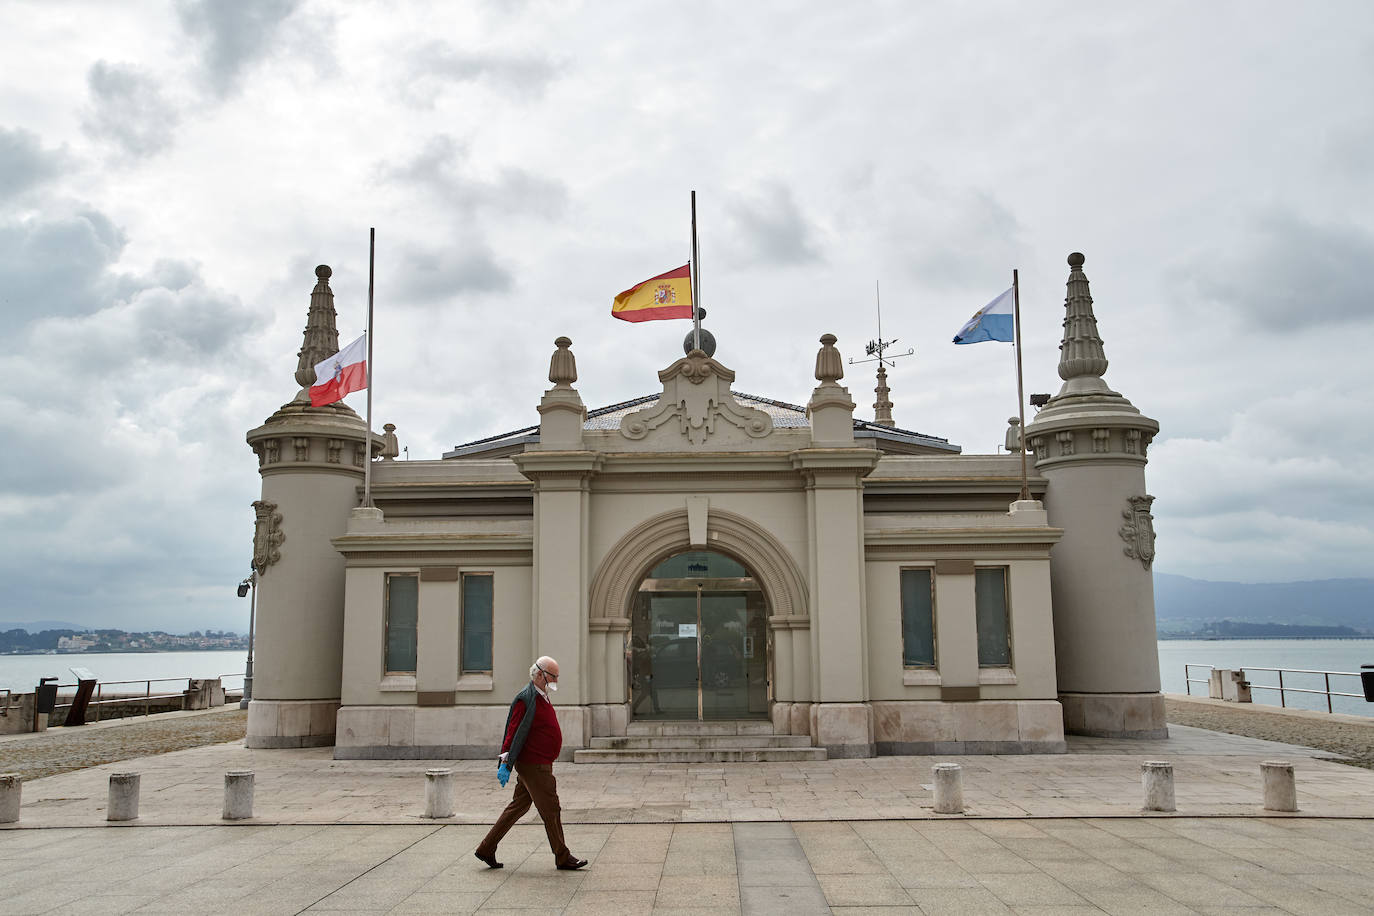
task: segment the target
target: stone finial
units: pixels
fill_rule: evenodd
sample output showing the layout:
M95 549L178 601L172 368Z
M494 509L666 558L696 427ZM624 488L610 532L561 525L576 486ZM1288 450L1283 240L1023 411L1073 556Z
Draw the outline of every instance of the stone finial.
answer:
M892 427L896 424L891 413L893 405L889 398L890 390L886 383L887 374L884 365L880 362L877 372L877 385L875 392L877 399L874 404L875 412L875 424Z
M834 345L838 339L834 334L826 333L820 337L821 347L817 354L815 370L815 378L823 384L838 382L844 375L841 355Z
M298 363L295 373L295 380L304 390L317 382L313 366L339 351L334 296L328 282L333 273L328 265L318 265L314 271L318 281L312 291L302 346L298 354Z
M551 358L548 379L557 387L566 388L578 380L575 357L569 348L573 342L567 336L559 336L554 343L557 348Z
M1107 390L1105 382L1101 381L1108 365L1101 338L1098 333L1088 279L1082 269L1085 259L1082 253L1074 252L1067 259L1071 270L1067 283L1061 354L1058 369L1059 376L1077 390Z
M1005 447L1008 452L1013 454L1017 454L1023 449L1022 440L1022 436L1019 417L1010 417L1008 420L1009 427L1005 435Z
M384 433L382 438L383 444L379 456L384 461L391 461L398 457L400 453L398 437L395 434L396 425L391 423L386 423L383 427Z

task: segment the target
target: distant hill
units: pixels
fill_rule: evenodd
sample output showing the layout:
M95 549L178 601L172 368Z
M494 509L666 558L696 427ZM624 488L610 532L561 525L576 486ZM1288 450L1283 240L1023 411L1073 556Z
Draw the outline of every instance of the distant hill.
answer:
M1242 583L1202 580L1156 572L1154 576L1156 615L1161 622L1172 620L1210 621L1224 620L1293 625L1342 626L1365 632L1374 632L1374 578L1333 579L1279 583Z
M44 631L59 630L71 630L82 632L91 629L84 625L61 621L42 620L29 622L0 622L0 632L16 629L22 629L31 634L36 634Z

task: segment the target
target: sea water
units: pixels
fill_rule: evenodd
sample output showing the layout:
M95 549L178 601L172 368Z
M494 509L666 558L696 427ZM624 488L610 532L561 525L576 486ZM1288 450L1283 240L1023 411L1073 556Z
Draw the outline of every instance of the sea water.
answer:
M41 677L57 677L62 685L75 684L76 678L71 669L76 666L86 668L103 683L166 678L224 678L224 686L236 689L241 687L247 652L235 650L132 653L69 653L50 655L0 655L0 687L7 687L16 692L31 692ZM185 684L153 683L152 693L175 692L185 689ZM120 685L116 688L119 693L142 693L145 688L142 683Z
M1280 680L1277 672L1260 668L1283 668L1283 687L1326 690L1326 678L1320 674L1297 674L1294 669L1330 672L1349 672L1348 676L1330 676L1330 691L1357 694L1356 698L1336 697L1332 698L1332 712L1374 716L1374 703L1365 702L1358 673L1362 664L1374 664L1374 639L1249 639L1245 640L1159 640L1158 647L1162 690L1166 693L1187 693L1207 697L1208 668L1244 669L1252 688L1252 701L1258 704L1327 711L1327 698L1323 695L1286 691L1282 704L1276 688ZM1193 683L1185 684L1185 665L1190 665L1187 676Z

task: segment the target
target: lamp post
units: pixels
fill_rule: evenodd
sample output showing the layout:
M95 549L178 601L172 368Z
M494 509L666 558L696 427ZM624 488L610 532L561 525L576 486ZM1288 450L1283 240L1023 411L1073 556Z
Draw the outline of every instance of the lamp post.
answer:
M238 586L238 596L243 597L250 594L250 626L248 651L244 681L244 690L240 705L240 709L247 709L252 696L254 630L255 621L256 583L258 575L255 564L249 577L244 579Z

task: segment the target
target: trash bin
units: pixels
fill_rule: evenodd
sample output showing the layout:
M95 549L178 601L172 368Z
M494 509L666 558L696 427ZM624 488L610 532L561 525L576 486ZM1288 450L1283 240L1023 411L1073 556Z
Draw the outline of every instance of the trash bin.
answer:
M35 713L51 714L55 708L58 689L58 677L42 677L35 691Z
M1374 702L1374 665L1361 665L1361 678L1365 700L1368 702Z

